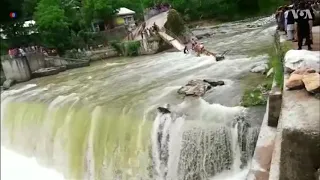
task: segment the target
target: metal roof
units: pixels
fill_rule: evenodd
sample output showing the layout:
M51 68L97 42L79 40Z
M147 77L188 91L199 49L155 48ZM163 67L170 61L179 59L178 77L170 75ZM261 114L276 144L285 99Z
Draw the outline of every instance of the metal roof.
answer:
M118 12L117 15L130 15L135 14L135 12L127 8L123 7L121 7Z

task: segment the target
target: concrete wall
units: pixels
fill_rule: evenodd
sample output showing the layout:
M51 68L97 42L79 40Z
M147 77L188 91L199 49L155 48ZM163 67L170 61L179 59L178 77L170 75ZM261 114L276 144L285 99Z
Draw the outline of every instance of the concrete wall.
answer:
M46 67L44 56L42 53L36 52L30 52L26 54L26 56L28 60L30 67L31 72L33 72L41 68L45 68Z
M90 51L90 55L87 57L91 60L89 61L96 61L105 59L113 57L117 57L118 56L118 52L112 48L108 48L106 49L95 51Z
M281 89L277 87L275 79L274 78L271 91L270 91L268 100L266 108L266 112L261 126L259 135L254 153L249 171L246 180L269 180L269 176L271 164L275 141L279 116L281 110L282 98L282 93Z
M293 91L283 90L283 97L282 108L279 120L275 142L275 146L272 158L272 162L270 172L270 180L317 180L316 175L317 171L320 167L320 101L303 89L304 90L295 90ZM285 80L286 81L288 77L286 75Z
M45 57L45 67L57 67L64 66L68 64L68 62L62 58L58 57Z
M24 57L18 57L20 58L6 59L2 60L2 66L6 79L10 79L14 80L18 82L22 82L27 81L31 79L31 73L28 64L27 59Z

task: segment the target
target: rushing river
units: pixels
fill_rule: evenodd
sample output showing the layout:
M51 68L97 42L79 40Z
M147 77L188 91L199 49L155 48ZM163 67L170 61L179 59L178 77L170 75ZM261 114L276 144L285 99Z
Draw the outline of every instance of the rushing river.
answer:
M243 89L240 79L247 75L252 65L267 60L265 55L249 57L247 52L271 43L275 27L268 25L273 17L267 17L254 22L229 23L216 27L209 27L193 31L197 33L208 31L215 32L214 36L203 41L206 47L210 50L221 52L228 49L232 50L222 62L214 62L210 57L196 57L178 52L170 52L133 58L120 58L92 63L89 67L62 72L57 75L36 79L17 85L12 90L1 93L1 114L2 134L1 155L6 158L1 160L1 177L7 180L24 179L28 180L49 179L44 176L57 180L61 179L84 180L147 180L151 179L162 180L198 180L202 179L223 180L229 179L240 180L245 178L248 164L252 155L262 119L262 113L251 113L245 108L238 106ZM188 98L184 99L177 94L177 89L189 81L196 78L224 80L226 85L214 88L204 99ZM169 103L174 114L158 114L156 108ZM248 28L248 24L259 24L263 27ZM12 151L25 155L20 156Z

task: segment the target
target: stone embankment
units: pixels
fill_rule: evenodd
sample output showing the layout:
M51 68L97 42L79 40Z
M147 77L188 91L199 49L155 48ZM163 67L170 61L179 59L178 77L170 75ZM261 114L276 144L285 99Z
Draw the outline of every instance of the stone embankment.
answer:
M266 113L262 125L251 165L246 180L320 180L320 174L320 100L316 98L316 94L319 93L320 87L319 70L320 72L320 51L313 52L301 50L302 51L289 50L283 60L285 70L284 81L284 88L278 87L275 82L270 93ZM316 40L314 35L314 50L316 49L316 45L320 43L320 39Z
M3 56L1 61L2 65L3 72L6 80L3 84L3 89L8 89L16 83L23 82L27 81L33 78L41 77L46 76L53 75L66 70L66 69L70 69L82 67L90 65L90 61L81 59L75 59L56 57L45 57L42 53L36 52L31 52L25 55L27 56L10 58L9 56Z

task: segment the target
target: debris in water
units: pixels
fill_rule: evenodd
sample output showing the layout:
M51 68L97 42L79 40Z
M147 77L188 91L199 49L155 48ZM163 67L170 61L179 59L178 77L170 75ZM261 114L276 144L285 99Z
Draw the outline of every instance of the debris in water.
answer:
M160 113L166 114L170 114L172 112L166 108L162 107L159 107L157 108Z

